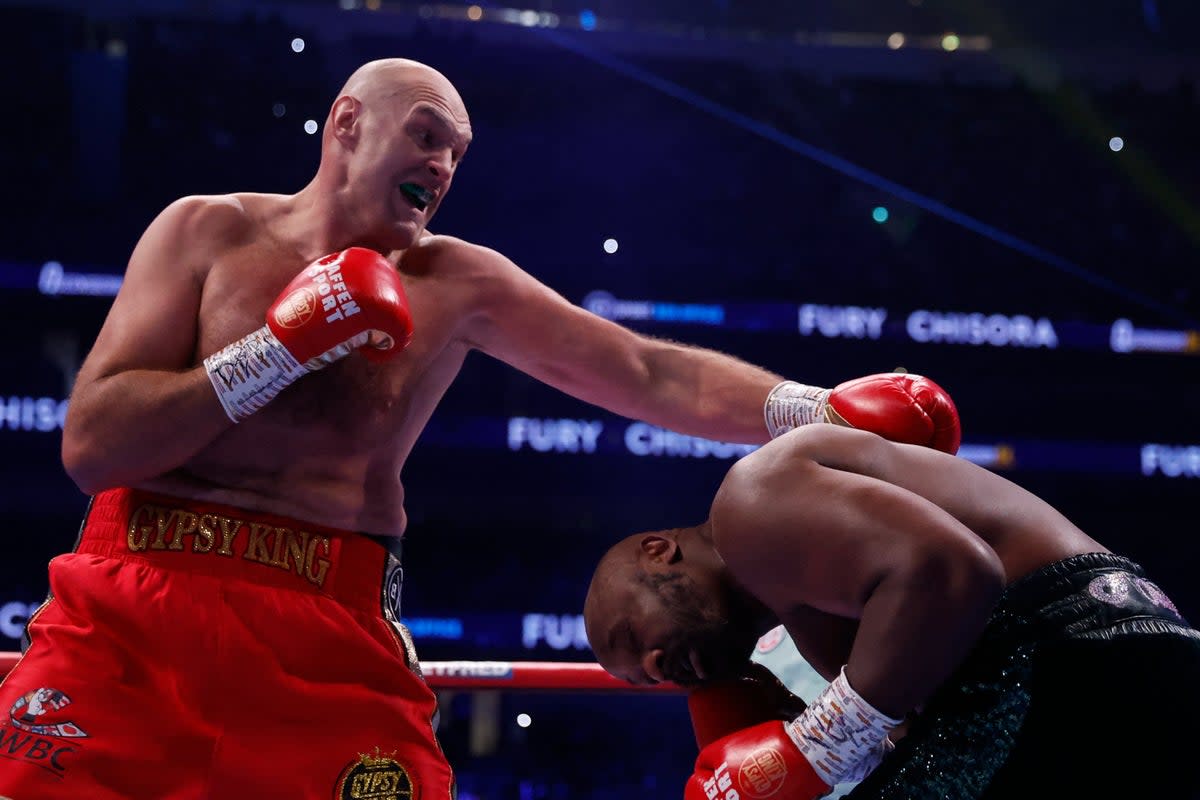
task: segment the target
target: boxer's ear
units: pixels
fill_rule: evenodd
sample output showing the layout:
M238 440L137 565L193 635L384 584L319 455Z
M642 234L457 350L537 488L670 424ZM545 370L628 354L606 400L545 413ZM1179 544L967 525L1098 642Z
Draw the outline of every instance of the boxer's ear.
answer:
M349 149L352 149L358 137L362 104L358 99L348 95L343 95L336 100L331 111L330 120L333 136Z
M651 533L643 536L639 541L640 557L653 563L663 565L673 563L678 560L678 545L674 538L666 537L660 534Z

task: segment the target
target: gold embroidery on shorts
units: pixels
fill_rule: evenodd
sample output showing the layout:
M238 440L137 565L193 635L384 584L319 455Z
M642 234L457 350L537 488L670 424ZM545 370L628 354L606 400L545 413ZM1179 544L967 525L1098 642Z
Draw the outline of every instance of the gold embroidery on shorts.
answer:
M350 762L339 777L335 793L335 800L406 800L418 798L418 793L406 768L394 759L395 751L384 757L376 747L374 755L362 754L355 760Z
M135 553L151 550L181 551L188 549L195 553L234 557L233 543L239 535L246 535L246 545L242 559L292 573L318 587L323 586L330 566L331 538L263 523L249 522L212 513L197 514L186 509L174 509L153 505L143 505L133 511L128 522L126 540L129 551ZM184 542L190 537L190 549Z

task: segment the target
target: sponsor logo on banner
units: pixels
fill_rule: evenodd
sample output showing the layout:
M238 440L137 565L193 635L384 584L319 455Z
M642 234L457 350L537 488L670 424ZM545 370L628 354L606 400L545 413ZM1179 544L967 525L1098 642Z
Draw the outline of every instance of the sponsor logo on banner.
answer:
M419 796L407 769L394 758L395 753L383 756L376 747L375 755L360 754L358 758L347 765L340 776L335 790L335 800L406 800Z
M595 290L583 297L582 306L599 317L616 321L625 320L652 320L658 323L680 323L696 325L720 325L725 322L725 307L714 303L688 302L663 302L656 300L621 300L604 290Z
M649 321L711 325L722 325L726 315L724 306L717 304L680 303L640 300L623 300L601 289L586 294L581 305L595 315L614 321Z
M63 295L82 296L115 296L123 281L123 275L108 273L90 273L67 271L62 263L57 261L47 261L40 268L36 285L41 294L51 296Z
M1143 352L1196 353L1200 352L1200 331L1189 330L1156 329L1138 328L1128 319L1118 319L1113 322L1110 328L1110 350L1119 353Z
M647 301L640 301L620 300L610 293L602 290L597 290L585 295L581 305L587 310L596 315L606 319L615 321L624 320L648 320L653 318L653 304Z
M411 618L402 620L415 639L430 639L461 640L464 636L464 623L462 619L454 618L420 617Z
M483 678L510 679L513 675L513 667L511 662L495 661L449 661L445 662L435 662L424 665L424 672L430 676L445 677Z

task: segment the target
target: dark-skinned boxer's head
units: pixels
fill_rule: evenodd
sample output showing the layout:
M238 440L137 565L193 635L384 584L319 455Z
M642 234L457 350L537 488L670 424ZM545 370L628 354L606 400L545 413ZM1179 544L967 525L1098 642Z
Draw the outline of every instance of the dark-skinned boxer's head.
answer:
M584 617L588 638L598 662L612 675L634 684L649 684L667 680L685 686L736 675L744 668L762 631L763 606L736 585L703 526L635 534L618 541L601 559L593 575L585 603Z

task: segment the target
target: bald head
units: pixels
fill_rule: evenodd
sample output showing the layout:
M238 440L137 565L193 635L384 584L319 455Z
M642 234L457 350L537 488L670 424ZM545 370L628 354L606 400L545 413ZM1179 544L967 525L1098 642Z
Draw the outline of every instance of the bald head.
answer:
M653 591L648 591L646 572L641 563L644 538L658 534L634 534L621 539L607 550L597 564L590 583L584 605L584 621L587 638L598 661L613 674L636 683L645 682L646 674L630 664L637 637L630 622L631 616L642 616L636 611L652 601L657 605L658 599Z
M427 65L413 60L398 58L388 58L368 62L359 67L347 80L337 95L354 97L368 107L398 99L411 99L414 92L418 93L423 89L432 90L443 96L456 110L460 110L464 121L466 116L465 107L455 87L442 73Z
M639 545L642 534L634 534L619 541L607 550L595 567L584 604L585 629L590 642L599 642L605 637L614 617L634 589L643 573L638 563Z
M643 534L633 534L622 539L610 547L600 559L594 571L588 593L589 597L602 594L614 580L619 581L632 576L637 570L639 542Z
M586 633L597 661L614 675L636 684L670 680L683 685L729 673L745 662L758 635L757 624L729 580L724 564L713 547L705 526L634 534L617 542L600 558L590 583L584 611Z
M427 65L407 59L391 58L366 62L350 75L332 104L323 130L320 162L312 194L326 206L323 218L336 220L339 230L329 238L386 251L406 249L420 238L450 188L454 174L471 141L472 133L466 108L456 88L444 75Z
M354 71L343 85L330 111L330 121L349 104L354 110L356 116L375 116L403 114L416 104L421 103L428 105L469 142L470 134L470 120L463 101L456 88L442 73L427 65L413 60L398 58L388 58L367 62ZM337 129L333 124L327 124L323 142L328 145L330 137Z

